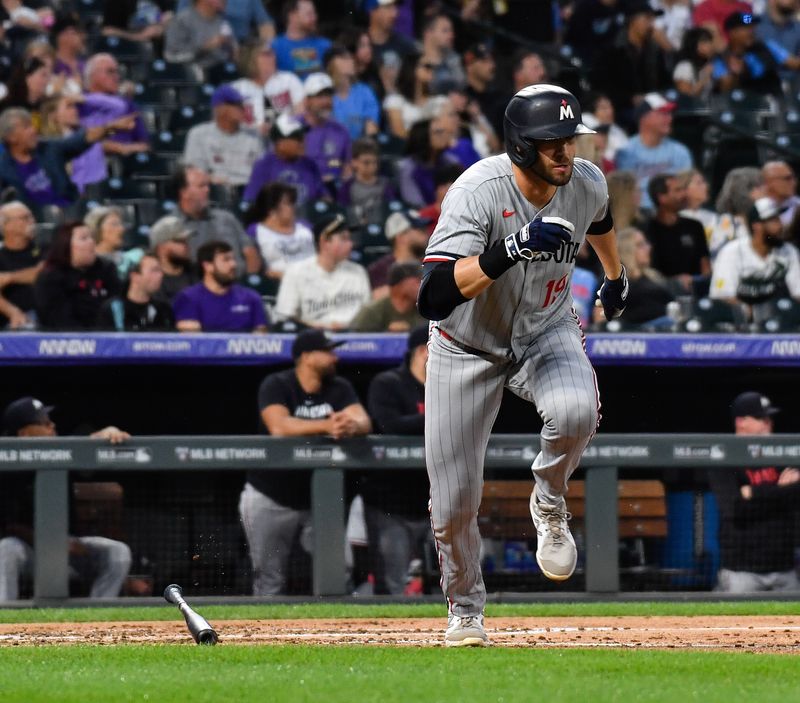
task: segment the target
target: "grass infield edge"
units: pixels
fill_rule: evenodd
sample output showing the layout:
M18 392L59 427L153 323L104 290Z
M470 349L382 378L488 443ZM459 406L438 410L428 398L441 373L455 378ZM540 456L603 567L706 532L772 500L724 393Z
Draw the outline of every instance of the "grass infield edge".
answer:
M486 617L602 617L631 616L783 616L800 615L800 601L756 601L679 603L654 601L629 603L569 603L487 604ZM304 603L300 604L204 605L195 608L210 620L330 619L341 618L408 618L445 617L446 610L445 604L396 604ZM9 624L20 623L146 621L163 621L181 618L176 608L166 604L162 606L147 606L117 607L0 609L0 623Z

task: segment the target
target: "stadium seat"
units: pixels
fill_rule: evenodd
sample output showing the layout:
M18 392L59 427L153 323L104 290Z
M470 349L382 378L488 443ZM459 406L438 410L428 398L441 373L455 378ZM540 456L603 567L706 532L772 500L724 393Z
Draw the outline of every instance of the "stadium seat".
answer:
M37 219L39 222L56 225L60 225L66 221L64 211L61 207L54 205L45 205L40 207Z
M155 199L159 195L157 187L154 183L148 181L122 178L109 178L103 185L101 193L101 198L105 200L112 200L117 201L124 200Z
M210 109L210 100L213 87L206 85L193 84L191 85L176 86L178 106L189 105L197 107L202 107L206 106Z
M211 202L216 206L225 209L230 210L233 214L237 214L240 209L244 187L212 183L210 187L209 197Z
M195 64L189 63L172 63L157 59L150 64L150 71L148 77L148 82L155 85L171 85L175 86L196 85L201 83L203 78L201 70Z
M185 146L186 134L182 132L175 133L165 130L155 135L151 138L151 145L154 151L163 156L165 154L182 155Z
M94 38L91 44L90 54L101 53L108 53L112 55L119 61L125 63L143 63L151 61L153 57L152 47L150 43L131 40L116 36L109 36L101 35Z
M236 81L240 76L239 70L235 62L227 62L215 65L205 69L205 83L215 87L221 84Z
M256 291L263 297L273 297L277 296L278 289L280 285L279 279L270 278L261 274L250 274L242 279L243 284Z
M138 112L148 132L152 134L160 129L161 125L159 120L160 114L156 108L150 105L140 106L138 108Z
M174 86L152 85L141 83L137 83L134 92L134 100L140 105L151 105L157 108L170 108L178 106L178 99L177 90Z
M129 178L148 180L171 176L175 165L174 161L154 153L150 152L141 152L124 157L121 161L121 175Z
M405 140L390 134L381 133L377 135L376 140L380 148L381 157L392 156L405 156L406 142Z
M102 19L104 12L104 7L106 0L76 0L72 4L75 10L83 19L92 18L98 18Z
M735 332L744 325L745 321L743 313L740 309L722 300L709 298L701 298L695 302L689 317L683 325L685 330L692 333L705 332Z
M728 94L723 94L717 98L727 102L734 109L745 110L753 112L774 113L777 111L777 106L774 100L770 96L758 93L735 89Z
M211 113L210 108L204 107L194 107L190 105L185 105L171 113L166 129L171 132L186 132L196 125L210 121L211 117Z
M796 332L800 331L800 303L790 298L781 298L774 303L774 316L759 325L760 330L769 333L783 333Z
M620 319L615 319L608 321L604 320L593 324L593 331L598 332L615 333L619 333L639 331L642 329L642 325L633 323Z

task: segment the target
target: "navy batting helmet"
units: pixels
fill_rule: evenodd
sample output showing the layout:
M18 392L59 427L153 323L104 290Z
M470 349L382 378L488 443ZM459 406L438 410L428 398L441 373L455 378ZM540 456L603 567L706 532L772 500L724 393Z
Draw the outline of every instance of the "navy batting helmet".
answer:
M577 98L570 92L558 86L547 84L535 84L520 90L510 101L505 111L504 120L505 146L506 152L513 163L522 168L530 168L537 160L537 152L534 141L561 139L578 134L591 134L595 132L581 123L581 110Z

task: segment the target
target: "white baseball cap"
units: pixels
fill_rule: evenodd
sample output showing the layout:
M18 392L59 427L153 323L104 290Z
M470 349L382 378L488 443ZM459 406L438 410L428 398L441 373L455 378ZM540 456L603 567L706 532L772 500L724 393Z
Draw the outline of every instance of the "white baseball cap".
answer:
M332 79L327 73L317 72L309 75L306 79L304 85L304 90L306 97L315 96L326 90L333 90L334 86Z
M385 222L384 231L387 240L391 241L400 234L413 228L419 229L431 223L430 220L424 217L420 217L418 212L414 210L410 210L403 212L395 212L390 215Z

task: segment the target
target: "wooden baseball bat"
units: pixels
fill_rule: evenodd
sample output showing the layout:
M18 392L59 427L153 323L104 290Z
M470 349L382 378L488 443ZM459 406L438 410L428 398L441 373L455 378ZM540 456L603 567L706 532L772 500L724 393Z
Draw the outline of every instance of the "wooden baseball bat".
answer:
M167 602L177 605L184 618L190 632L196 643L204 645L215 645L218 640L217 634L208 621L190 607L182 595L182 588L176 584L169 584L164 591L164 597Z

